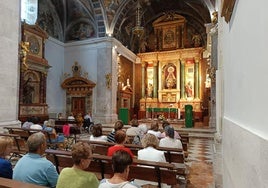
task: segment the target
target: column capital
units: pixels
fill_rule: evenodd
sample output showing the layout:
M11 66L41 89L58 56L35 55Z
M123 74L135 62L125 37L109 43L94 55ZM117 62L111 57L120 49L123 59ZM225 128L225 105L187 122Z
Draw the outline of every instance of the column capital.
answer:
M158 61L153 61L153 66L156 67L158 66Z
M201 58L199 57L195 57L194 59L195 63L199 63Z
M146 63L147 62L142 61L141 64L143 68L145 67Z
M186 62L186 60L184 59L180 59L181 64L185 64Z

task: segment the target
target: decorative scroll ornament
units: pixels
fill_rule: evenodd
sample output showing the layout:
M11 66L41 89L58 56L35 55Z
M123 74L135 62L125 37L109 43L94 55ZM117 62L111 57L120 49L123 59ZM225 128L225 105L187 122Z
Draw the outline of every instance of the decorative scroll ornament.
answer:
M109 73L105 75L106 81L106 86L109 90L111 88L112 78L112 77L111 73Z
M29 53L29 49L30 45L29 42L27 42L21 41L20 44L21 48L20 52L20 56L22 64L22 67L21 67L23 71L24 71L28 70L28 66L29 67L27 63L27 54Z

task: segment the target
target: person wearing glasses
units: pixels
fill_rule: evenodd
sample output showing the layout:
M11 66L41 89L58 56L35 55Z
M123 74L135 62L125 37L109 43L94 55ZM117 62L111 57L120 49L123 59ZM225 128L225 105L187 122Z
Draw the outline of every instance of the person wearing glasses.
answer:
M74 144L72 148L72 158L74 163L72 167L67 167L63 169L60 173L56 187L59 188L73 187L78 188L98 188L99 184L99 182L95 174L85 170L86 169L87 169L91 162L92 158L92 151L89 144L88 144L84 142L79 142L75 144Z

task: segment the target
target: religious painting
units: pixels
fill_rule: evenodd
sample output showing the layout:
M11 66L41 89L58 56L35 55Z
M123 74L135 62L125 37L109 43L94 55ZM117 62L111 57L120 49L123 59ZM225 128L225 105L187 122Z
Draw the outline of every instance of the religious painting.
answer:
M176 48L176 34L175 36L176 31L176 27L170 27L163 29L163 39L162 37L163 42L162 40L163 45L163 49L169 49Z
M194 92L194 64L190 62L189 61L186 65L185 70L186 71L185 74L185 94L186 98L190 98L189 99L193 98Z
M34 71L27 71L24 76L23 91L23 96L22 100L24 104L30 104L39 103L39 99L40 81L40 77L38 73Z
M170 63L168 64L163 67L163 71L162 80L164 89L176 89L177 83L176 66L172 63Z

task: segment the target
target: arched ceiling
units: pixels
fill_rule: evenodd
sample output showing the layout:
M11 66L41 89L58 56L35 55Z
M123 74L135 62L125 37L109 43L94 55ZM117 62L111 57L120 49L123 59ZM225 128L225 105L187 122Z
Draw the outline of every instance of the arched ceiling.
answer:
M137 0L39 0L39 13L37 23L40 27L47 31L49 35L63 42L88 39L88 38L103 37L110 35L116 38L132 51L137 52L135 40L138 40L133 36L132 29L136 23L136 14ZM198 33L202 38L202 44L205 45L206 41L206 31L205 24L211 22L211 16L213 11L217 10L215 3L216 0L140 0L142 16L141 25L145 30L144 38L148 40L153 31L152 23L158 18L168 13L174 13L183 16L187 21L187 32L190 38L194 34Z

